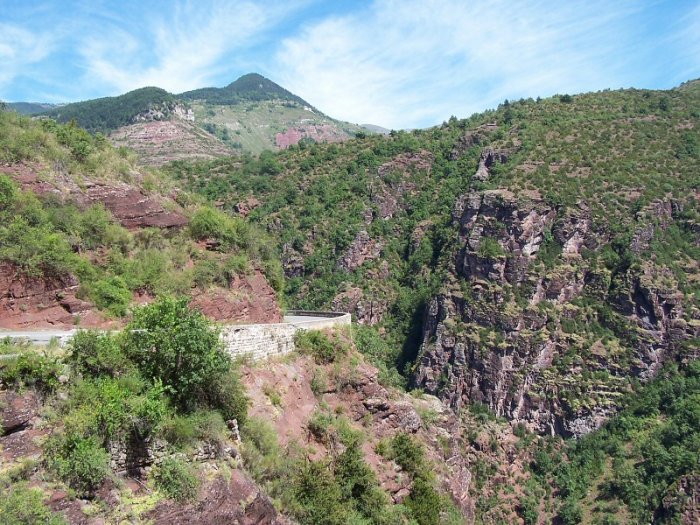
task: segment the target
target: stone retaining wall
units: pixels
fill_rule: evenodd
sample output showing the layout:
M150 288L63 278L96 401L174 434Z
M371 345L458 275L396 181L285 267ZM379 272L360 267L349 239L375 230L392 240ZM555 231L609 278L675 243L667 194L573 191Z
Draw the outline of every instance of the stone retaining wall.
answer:
M248 355L257 360L286 354L295 350L294 336L297 331L302 330L322 329L340 326L349 326L351 322L351 315L346 313L338 313L299 311L288 312L288 315L322 318L292 323L245 325L237 325L225 326L222 330L222 338L229 355L236 356Z

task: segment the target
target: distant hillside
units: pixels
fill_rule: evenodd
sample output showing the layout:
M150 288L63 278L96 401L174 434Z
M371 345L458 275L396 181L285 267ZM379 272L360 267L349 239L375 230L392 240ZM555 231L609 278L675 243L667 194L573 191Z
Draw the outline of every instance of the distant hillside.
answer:
M9 107L21 113L50 117L62 124L75 120L77 124L92 133L100 132L108 136L117 145L134 149L145 163L158 165L183 158L211 158L225 156L238 152L260 153L265 150L283 149L300 142L340 142L352 137L359 131L375 132L352 124L337 121L316 110L310 103L259 74L253 73L244 75L224 88L208 87L176 95L156 87L141 88L116 97L107 97L64 105L59 107L42 104L16 103Z
M151 112L152 116L151 120L164 120L169 117L177 101L174 96L161 88L153 87L144 87L119 96L102 98L69 104L43 113L45 115L53 118L60 123L64 123L74 120L82 127L93 133L98 132L107 133L125 125L132 124L138 115Z
M284 100L297 103L303 106L312 107L309 103L278 85L274 82L256 73L251 73L245 75L223 88L208 87L182 93L178 96L186 100L198 100L217 105L234 105L248 101Z
M47 103L23 102L11 102L13 103L7 103L7 108L13 110L23 115L33 115L45 112L53 109L59 107L59 105Z

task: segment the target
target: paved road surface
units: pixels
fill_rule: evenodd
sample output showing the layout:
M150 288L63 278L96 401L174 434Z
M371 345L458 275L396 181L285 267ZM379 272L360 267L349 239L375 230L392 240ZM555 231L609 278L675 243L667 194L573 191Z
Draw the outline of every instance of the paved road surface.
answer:
M62 343L71 338L77 330L38 330L34 331L18 330L4 330L0 329L0 339L9 337L14 340L20 340L24 339L28 340L34 344L41 345L47 345L54 338L58 338ZM290 324L301 324L316 321L320 321L328 319L327 317L289 315L284 317L284 322Z
M30 331L0 330L0 339L8 337L14 340L28 340L34 344L43 345L47 345L53 338L57 338L62 342L73 336L77 330L44 330Z

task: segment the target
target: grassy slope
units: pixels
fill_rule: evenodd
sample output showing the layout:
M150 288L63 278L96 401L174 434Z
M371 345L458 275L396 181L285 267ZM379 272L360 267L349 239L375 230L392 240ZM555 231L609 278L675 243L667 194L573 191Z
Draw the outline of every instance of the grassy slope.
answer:
M212 131L234 149L257 154L264 150L276 150L275 135L292 127L303 127L307 125L331 125L340 129L350 135L359 128L350 124L337 122L305 106L279 100L268 100L266 101L242 101L234 105L220 105L199 101L192 102L196 121L207 130L213 124Z

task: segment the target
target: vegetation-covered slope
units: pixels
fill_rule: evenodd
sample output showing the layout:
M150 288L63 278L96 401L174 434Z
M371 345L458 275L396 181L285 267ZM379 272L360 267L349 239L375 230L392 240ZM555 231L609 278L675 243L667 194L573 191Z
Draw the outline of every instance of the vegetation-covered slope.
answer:
M420 343L426 367L415 370L414 380L456 404L474 399L515 420L540 410L544 416L529 423L563 432L562 423L600 413L633 376L650 377L659 363L674 356L697 328L698 254L698 90L689 88L663 92L628 90L513 102L463 121L455 119L435 129L367 138L342 144L295 147L275 158L221 160L199 165L177 164L172 170L192 188L234 210L253 197L259 202L249 216L278 237L288 277L288 299L293 306L351 308L361 322L385 327L393 337L391 367L414 362ZM467 347L473 367L488 370L473 392L465 387L466 370L453 367L454 351L435 347L435 341L454 340ZM502 373L503 359L514 352L523 358L509 373L503 392L494 392L489 373ZM535 387L519 387L546 342L546 359L526 381ZM533 409L540 401L517 402L537 393L559 399L554 405ZM437 319L422 328L426 305L444 306ZM639 355L636 336L646 342L644 348L662 348L661 354ZM535 320L528 333L513 329L533 314ZM572 383L565 379L574 363L579 375Z
M74 120L82 127L92 133L99 132L106 134L120 127L133 123L136 117L144 113L152 112L160 115L160 119L168 118L176 103L176 98L165 90L155 87L145 87L114 97L107 97L69 104L53 109L44 114L56 120L60 123L67 123Z
M224 88L203 88L175 95L156 87L141 88L116 97L108 97L58 106L21 103L10 104L10 108L22 112L50 117L61 123L75 122L92 133L99 132L106 135L117 145L134 149L144 163L157 166L172 160L222 157L237 151L259 153L264 150L282 149L301 140L312 142L338 142L348 138L360 130L359 126L339 122L321 113L304 100L261 75L251 73L241 77Z
M7 107L12 110L24 115L33 115L45 112L52 109L56 107L56 104L43 103L21 102L16 102L12 103L7 103Z
M0 263L3 282L10 290L2 290L0 318L61 323L80 323L81 315L75 308L88 308L79 300L87 300L114 317L127 315L133 299L171 293L197 296L216 289L224 291L221 301L234 300L228 290L235 280L245 288L250 277L264 273L278 290L283 286L278 258L261 236L240 219L230 217L210 207L199 205L183 192L179 194L180 205L165 195L173 189L158 172L146 170L135 163L133 156L116 150L101 136L94 136L72 125L61 125L49 120L35 121L12 112L0 112L0 218ZM51 310L59 302L66 318L41 318L41 310ZM75 294L78 303L65 302L65 296ZM277 309L272 292L270 308Z
M278 100L294 102L303 106L311 106L306 101L288 91L272 81L256 73L251 73L242 76L224 88L208 87L185 92L178 96L190 101L201 100L213 105L235 105L245 101L253 101Z

